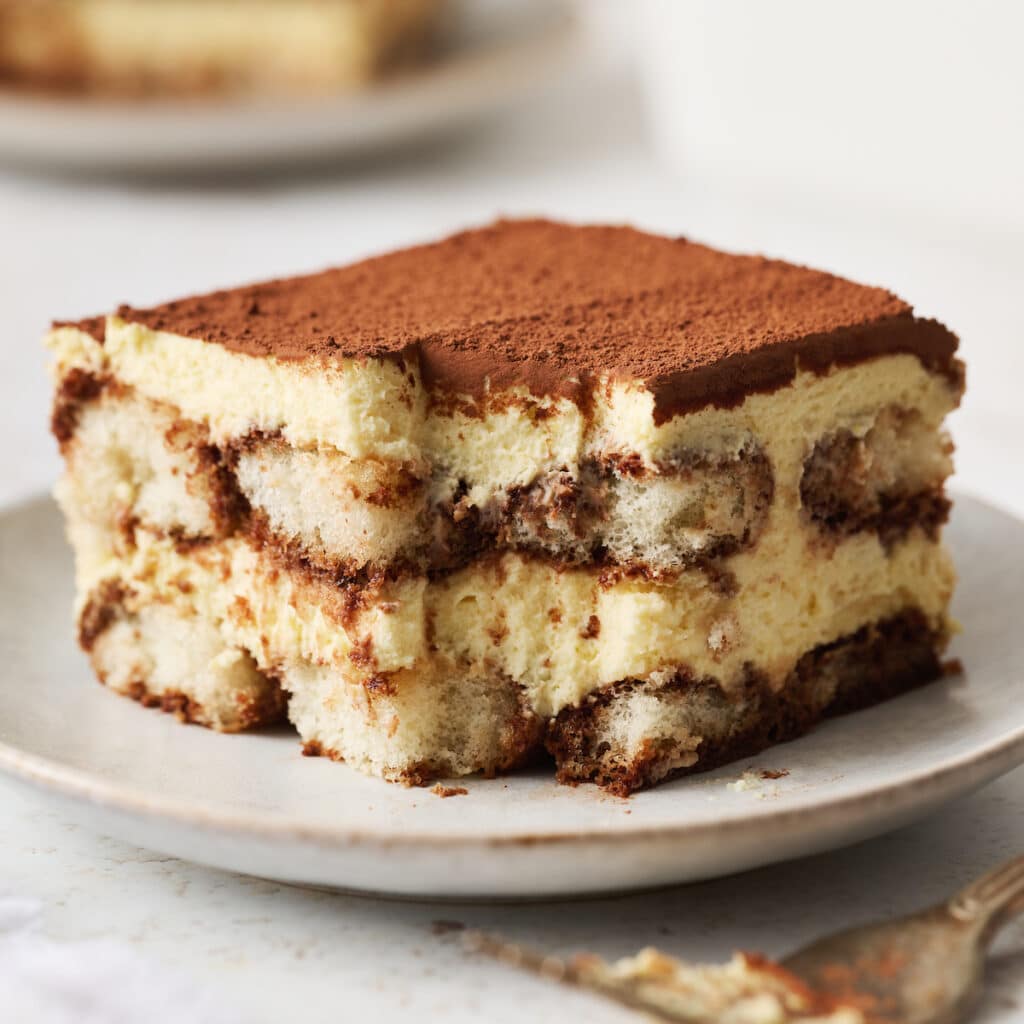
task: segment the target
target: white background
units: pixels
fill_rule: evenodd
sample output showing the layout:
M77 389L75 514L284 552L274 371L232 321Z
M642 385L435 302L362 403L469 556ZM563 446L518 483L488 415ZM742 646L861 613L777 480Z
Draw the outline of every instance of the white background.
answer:
M940 139L945 122L925 101L900 113L912 130L904 146L872 148L859 191L837 172L835 140L821 139L822 159L806 173L767 147L757 174L744 171L759 120L758 85L770 65L771 25L761 25L744 61L761 61L741 89L715 84L714 69L729 66L727 19L704 4L680 5L706 24L701 60L683 62L688 29L676 7L653 3L646 14L648 95L627 68L632 33L619 12L598 4L587 65L568 70L551 94L473 135L383 162L282 177L196 183L120 183L0 171L0 427L6 440L0 465L0 503L11 503L51 486L59 463L47 432L48 388L39 340L49 320L102 312L125 300L140 306L198 290L323 267L506 214L540 213L582 220L625 221L735 249L767 252L889 287L959 332L968 366L968 397L952 424L959 449L956 485L1024 514L1020 398L1024 338L1022 200L1006 165L987 175L955 149L978 141L976 118L967 137ZM434 937L429 924L440 917L498 929L560 951L586 947L620 955L651 942L695 959L720 959L737 945L779 954L812 935L865 916L894 913L940 898L974 872L1024 848L1024 774L1018 772L919 826L841 853L666 894L535 908L446 908L388 903L290 889L194 867L95 837L20 790L0 788L0 1009L39 1003L41 1020L131 1020L152 1003L151 1020L209 1020L375 1019L553 1020L584 1012L589 1020L626 1020L627 1016L490 965L466 962L452 937ZM1000 963L986 1011L989 1020L1017 1020L1024 965L1019 952ZM997 65L1006 131L991 148L1005 162L1020 158L1019 82ZM919 155L952 151L956 171L908 198L908 168ZM997 7L987 4L991 64L1015 56ZM970 96L982 104L993 88L986 78ZM919 76L936 73L932 52L921 58ZM877 88L863 86L864 103L885 102ZM793 124L779 115L779 136L793 138ZM871 37L860 24L852 35L860 47ZM718 107L696 102L709 91Z

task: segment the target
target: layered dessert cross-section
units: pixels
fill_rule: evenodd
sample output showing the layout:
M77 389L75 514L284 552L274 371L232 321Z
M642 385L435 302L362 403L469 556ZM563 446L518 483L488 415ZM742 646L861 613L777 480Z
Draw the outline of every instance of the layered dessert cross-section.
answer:
M940 539L952 449L942 424L964 387L955 336L887 292L800 267L617 227L578 227L543 221L508 221L308 277L280 280L54 327L54 430L67 464L58 492L77 562L79 638L100 678L116 690L221 730L237 730L289 715L308 753L321 753L388 779L419 783L439 777L502 772L547 756L564 782L595 781L619 794L732 759L802 733L826 715L876 702L940 676L954 572Z

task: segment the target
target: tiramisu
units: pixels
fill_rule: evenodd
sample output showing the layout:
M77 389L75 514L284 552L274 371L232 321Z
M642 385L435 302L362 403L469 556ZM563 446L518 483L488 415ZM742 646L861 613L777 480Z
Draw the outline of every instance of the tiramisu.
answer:
M280 280L55 327L55 431L68 467L58 491L77 558L79 639L108 686L221 730L241 729L288 713L309 753L324 754L385 778L410 782L512 769L548 751L565 782L591 780L622 794L689 770L710 767L802 733L827 714L874 703L939 676L955 573L940 541L952 447L941 425L963 391L955 336L887 292L767 258L734 255L621 227L577 227L544 221L509 221L300 279Z
M153 95L212 93L305 93L334 92L365 82L396 61L421 49L443 0L127 0L0 0L0 80L17 85L78 92Z

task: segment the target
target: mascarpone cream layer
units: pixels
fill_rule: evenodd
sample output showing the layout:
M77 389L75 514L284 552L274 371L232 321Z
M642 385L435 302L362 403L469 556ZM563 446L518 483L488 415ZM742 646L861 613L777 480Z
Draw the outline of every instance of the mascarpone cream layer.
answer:
M138 548L121 558L112 555L94 526L75 527L72 516L71 534L78 553L80 595L111 575L126 580L144 603L155 600L191 605L221 629L227 642L249 649L262 669L277 672L305 664L330 665L351 682L389 672L400 687L403 674L437 679L456 669L499 670L522 684L534 709L547 716L610 683L684 665L698 676L712 675L727 686L738 683L750 663L780 684L803 652L910 607L919 608L941 628L955 578L945 550L915 531L888 553L871 534L857 534L829 550L803 530L791 535L777 530L763 541L758 553L733 559L740 589L733 597L720 593L698 572L686 572L670 585L628 579L603 587L596 572L558 569L511 553L431 582L419 576L386 586L353 618L334 588L282 571L244 539L234 538L178 553L173 542L137 531Z
M791 385L767 394L754 394L732 409L708 408L655 424L653 395L639 382L608 381L598 388L589 418L570 400L532 396L521 388L479 403L477 414L431 408L415 366L401 366L391 360L281 361L233 352L219 345L151 330L110 317L104 346L74 328L58 328L49 337L58 376L75 366L113 375L147 397L175 405L186 418L204 424L217 444L255 432L278 433L296 448L335 449L354 459L370 457L424 461L469 484L469 500L482 503L497 489L528 485L538 476L565 468L574 473L584 459L605 453L638 454L650 467L684 450L718 455L737 454L746 444L760 445L772 463L777 489L792 479L795 499L801 464L817 438L842 428L863 437L881 409L891 405L917 410L925 427L937 430L958 399L945 377L928 372L914 355L885 356L826 374L800 372Z

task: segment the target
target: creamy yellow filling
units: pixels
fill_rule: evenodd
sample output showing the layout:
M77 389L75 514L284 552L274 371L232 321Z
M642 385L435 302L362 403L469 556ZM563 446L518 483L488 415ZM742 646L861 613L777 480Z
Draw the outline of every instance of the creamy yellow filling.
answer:
M253 358L201 341L151 332L136 325L114 324L102 349L111 373L146 396L176 406L186 418L206 424L215 443L254 432L279 433L294 446L327 445L355 459L374 454L399 460L417 457L416 439L421 432L422 400L403 370L392 362L375 361L371 369L349 359L330 364Z
M636 453L650 466L684 448L728 455L752 442L765 446L778 481L789 480L819 437L841 428L863 437L881 409L891 404L919 410L925 428L937 429L957 400L945 378L928 372L912 354L883 357L822 376L803 371L790 386L769 394L753 395L735 409L710 408L655 424L653 395L639 382L606 382L596 389L593 417L589 421L572 401L531 397L523 388L502 392L502 405L481 407L480 415L430 410L414 367L400 369L392 361L342 359L326 364L249 357L206 342L158 332L110 318L104 346L74 328L59 329L48 337L59 376L74 365L111 373L148 397L175 405L188 418L205 424L218 444L255 430L281 432L291 444L335 449L352 458L426 459L469 484L471 501L564 467L572 471L583 458L607 452Z
M864 537L844 546L827 562L799 552L797 543L780 558L766 561L732 600L716 594L697 574L687 574L671 587L625 581L603 590L586 572L561 573L510 555L502 560L504 573L468 570L426 594L435 614L435 641L442 651L482 664L490 662L524 685L536 709L548 715L615 681L684 665L697 675L720 678L726 686L739 680L744 664L751 662L780 682L803 652L909 606L918 606L935 621L940 621L954 581L945 553L921 537L910 539L888 559L873 539ZM551 607L560 611L562 621L553 624L547 612ZM597 615L599 632L588 629L590 614Z
M244 540L231 539L180 554L171 542L139 533L140 547L120 560L78 535L80 593L111 575L131 580L142 601L165 600L195 605L202 616L218 623L229 641L250 650L264 669L274 671L303 661L334 666L351 678L406 670L421 676L442 674L458 666L500 671L523 685L534 709L551 715L594 690L617 681L683 665L699 676L710 675L728 685L738 683L748 662L779 684L804 651L855 631L864 624L911 607L919 608L940 627L955 579L946 551L920 534L912 534L888 555L872 535L855 535L828 554L804 535L776 545L759 560L749 556L738 595L731 598L716 591L699 572L685 573L671 585L626 580L603 588L595 574L584 570L561 571L511 553L491 565L470 567L432 584L420 576L388 586L353 622L347 622L327 589L279 571Z

